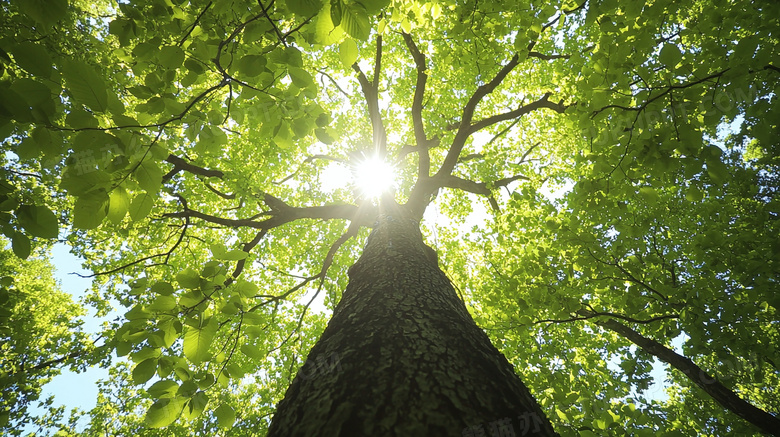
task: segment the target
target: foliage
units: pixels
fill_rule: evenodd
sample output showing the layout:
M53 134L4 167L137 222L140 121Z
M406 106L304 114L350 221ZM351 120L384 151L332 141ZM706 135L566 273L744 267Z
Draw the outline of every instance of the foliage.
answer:
M563 435L621 435L629 428L637 435L754 433L757 429L714 402L683 373L671 370L669 399L646 398L652 356L604 324L617 321L687 357L757 408L778 413L778 340L778 104L780 9L772 2L743 3L723 0L590 1L430 1L351 0L82 2L17 0L0 4L0 136L3 140L0 224L16 255L25 259L36 247L62 235L95 274L92 302L103 312L115 298L125 313L105 334L108 346L127 361L114 369L84 432L151 435L192 434L261 429L326 322L377 211L357 187L329 187L328 173L375 154L394 162L399 173L395 197L424 219L425 232L478 320L513 363ZM68 434L76 418L54 409L40 424Z
M41 387L61 372L62 365L76 370L95 360L86 358L95 351L93 343L81 329L84 309L73 301L70 295L59 288L52 275L52 267L46 259L41 257L20 260L6 248L0 254L0 371L0 388L2 395L0 406L0 429L8 430L14 436L19 426L29 420L28 406L39 398ZM6 239L2 245L9 244Z

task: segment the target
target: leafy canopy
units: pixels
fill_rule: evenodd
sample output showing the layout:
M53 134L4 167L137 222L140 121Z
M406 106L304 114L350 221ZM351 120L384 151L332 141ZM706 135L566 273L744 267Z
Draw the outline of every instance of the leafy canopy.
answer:
M0 136L3 140L0 223L14 254L22 259L57 238L65 240L95 274L90 302L103 312L116 304L122 314L104 334L106 348L119 357L83 430L87 434L252 434L266 428L274 407L323 328L377 212L373 195L327 183L329 171L373 155L396 166L395 198L423 220L424 231L478 321L515 366L563 435L659 435L753 433L758 429L715 400L686 365L669 372L669 395L647 398L653 354L674 352L763 412L779 412L778 384L778 153L778 4L719 0L456 1L332 0L242 1L169 0L108 2L16 0L0 4ZM55 409L38 423L68 433L77 418ZM23 334L11 334L11 345L25 342ZM642 339L655 341L661 349L647 349Z

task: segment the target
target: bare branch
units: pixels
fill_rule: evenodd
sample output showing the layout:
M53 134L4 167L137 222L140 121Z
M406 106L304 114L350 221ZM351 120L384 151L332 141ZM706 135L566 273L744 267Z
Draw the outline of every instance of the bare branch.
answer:
M204 182L204 185L211 191L220 197L227 200L232 200L236 198L236 194L229 194L223 193L215 188L210 184L208 182Z
M643 350L685 374L689 379L723 407L734 413L757 427L770 434L776 434L780 427L780 419L742 399L739 395L724 385L697 365L690 359L677 353L673 350L650 338L645 337L638 332L614 320L606 320L597 324L622 336L637 345Z
M387 139L385 130L379 109L378 94L378 89L369 81L356 62L352 66L353 70L358 73L358 80L361 86L362 91L368 107L369 117L372 127L374 147L377 154L380 158L384 158L387 152L386 147Z
M538 109L543 108L547 108L562 114L566 110L567 106L560 103L549 102L548 98L552 94L548 92L540 99L530 103L527 105L522 105L514 110L492 116L479 121L470 126L469 131L469 135L482 129L502 121L514 119Z
M196 18L192 24L188 27L188 31L185 34L179 41L177 44L180 48L182 45L191 34L192 32L197 26L200 20L207 10L212 6L213 2L211 0L203 9Z
M493 186L497 188L500 187L504 187L515 181L519 180L523 180L530 181L530 180L531 179L524 175L515 175L515 176L504 178L498 180L493 183Z
M323 70L317 69L316 71L321 75L328 78L338 90L341 94L342 94L348 99L350 98L349 94L340 87L340 86L332 76ZM323 81L323 85L324 87L324 83Z
M166 159L166 161L174 165L173 169L163 176L163 181L166 181L170 179L177 173L183 170L200 176L221 178L225 175L222 171L203 168L189 163L182 158L171 154Z
M382 35L378 33L376 44L376 52L374 68L374 74L372 80L372 85L373 89L378 91L379 77L381 71L382 49Z
M242 248L243 251L248 253L264 238L267 233L267 230L260 230L250 242L244 244ZM229 286L232 282L240 276L243 271L246 262L246 258L245 258L238 261L234 270L230 278L227 279L224 284L225 287Z
M577 313L587 318L591 318L601 316L606 316L623 320L631 323L642 324L650 324L661 320L670 319L678 319L680 315L674 314L669 314L653 317L649 319L637 319L627 316L610 312L603 312L595 311L590 305L586 305L592 309L588 310L580 309Z
M185 236L191 222L189 217L185 216L183 225L181 227L181 231L177 240L170 249L165 252L155 254L146 256L113 269L107 271L97 272L87 275L75 274L80 277L87 278L111 274L121 271L129 267L151 259L164 257L164 261L154 264L156 265L163 264L163 265L167 264L173 252L182 242ZM187 210L187 201L180 195L176 195L185 210ZM166 238L165 243L171 238L173 234Z
M423 101L427 79L426 69L427 68L425 55L420 52L410 35L404 32L402 34L407 47L413 58L416 66L417 72L414 97L411 110L415 139L419 153L418 180L430 177L430 159L428 150L429 142L425 133L422 112Z
M496 75L489 83L479 86L463 108L460 125L447 154L436 176L450 175L454 168L461 152L470 134L474 132L472 129L471 123L476 107L486 95L493 91L519 63L519 58L516 53L512 58Z
M357 206L347 204L339 205L330 205L306 207L296 207L290 206L280 201L280 205L272 201L271 211L266 213L270 217L261 221L250 219L232 219L220 217L189 209L178 212L165 214L164 217L184 217L197 218L210 223L232 228L246 227L262 230L269 230L300 219L314 219L329 220L333 219L356 220L363 224L363 220L356 214L358 210ZM264 200L268 205L270 198L277 199L267 194Z
M537 142L537 143L530 147L523 155L517 165L527 162L526 160L533 150L540 145L541 145L541 142Z
M452 188L476 194L482 195L488 198L489 203L494 211L498 211L499 209L498 204L492 194L491 190L487 188L487 184L464 179L451 175L447 175L445 176L438 176L431 180L440 187Z
M273 0L267 7L263 4L261 0L258 0L258 3L262 10L264 15L273 28L278 40L285 46L288 46L285 40L285 36L281 32L275 22L273 21L268 13L268 9L272 8Z
M462 163L470 161L484 158L484 154L480 153L473 153L463 156L459 157L458 162L458 163Z

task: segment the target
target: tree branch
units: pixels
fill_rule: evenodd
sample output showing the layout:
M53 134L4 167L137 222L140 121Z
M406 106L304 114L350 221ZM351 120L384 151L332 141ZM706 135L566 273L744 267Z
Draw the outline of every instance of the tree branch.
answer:
M222 171L203 168L189 163L182 158L171 154L166 158L166 162L173 164L175 167L162 177L164 182L170 179L177 173L183 170L200 176L221 178L225 175Z
M179 41L177 44L180 48L182 45L191 34L200 21L201 18L212 5L213 3L211 0L203 9L196 18L192 24L188 27L188 31L185 34Z
M414 97L411 110L415 140L417 144L419 158L418 173L418 181L430 177L430 158L428 150L429 142L425 133L422 115L423 100L427 81L427 77L426 70L427 68L425 55L420 52L410 35L404 32L402 34L407 47L413 58L416 66L417 72Z
M549 102L548 98L552 94L548 92L542 97L540 99L526 105L522 105L514 110L492 116L477 122L470 126L469 131L469 135L482 129L502 121L514 119L540 108L547 108L562 114L566 110L567 106L560 103Z
M519 58L516 53L511 59L496 75L489 83L479 86L463 108L460 125L446 156L436 176L450 175L454 168L467 139L473 132L471 123L476 107L486 95L493 91L519 63Z
M614 320L595 322L601 326L618 334L629 340L646 352L665 362L681 372L723 407L737 415L767 433L774 435L780 435L780 419L757 407L747 402L703 370L690 359L677 353L671 349L652 339L645 337L636 331ZM581 310L580 314L587 314L589 311Z
M232 228L246 227L262 230L269 230L299 219L319 219L323 220L340 219L358 221L362 224L369 222L356 214L358 210L357 206L347 204L304 207L296 207L290 206L280 201L278 203L269 199L277 199L270 195L266 195L265 201L272 209L262 215L271 216L265 220L259 221L252 219L231 219L216 216L189 209L183 211L165 214L164 217L174 217L197 218L210 223Z
M377 35L376 50L375 62L374 67L374 74L372 80L372 86L374 90L378 92L379 76L381 71L382 49L382 34Z
M468 192L485 196L488 200L491 206L494 211L499 211L498 203L493 196L491 190L487 188L487 184L483 182L476 182L464 179L451 175L447 175L445 176L437 176L431 180L439 187L443 187L462 190Z
M352 66L353 70L358 73L358 80L361 86L362 91L368 107L369 117L372 126L373 138L375 152L380 159L384 159L387 153L386 148L387 137L379 109L378 96L378 90L368 80L356 62Z

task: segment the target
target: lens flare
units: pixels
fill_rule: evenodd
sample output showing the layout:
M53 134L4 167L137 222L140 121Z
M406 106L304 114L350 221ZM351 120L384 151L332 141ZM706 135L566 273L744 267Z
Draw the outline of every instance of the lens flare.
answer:
M391 191L395 187L396 170L393 165L383 160L373 157L368 157L357 162L352 170L354 185L361 195L370 198L378 198L383 194Z

